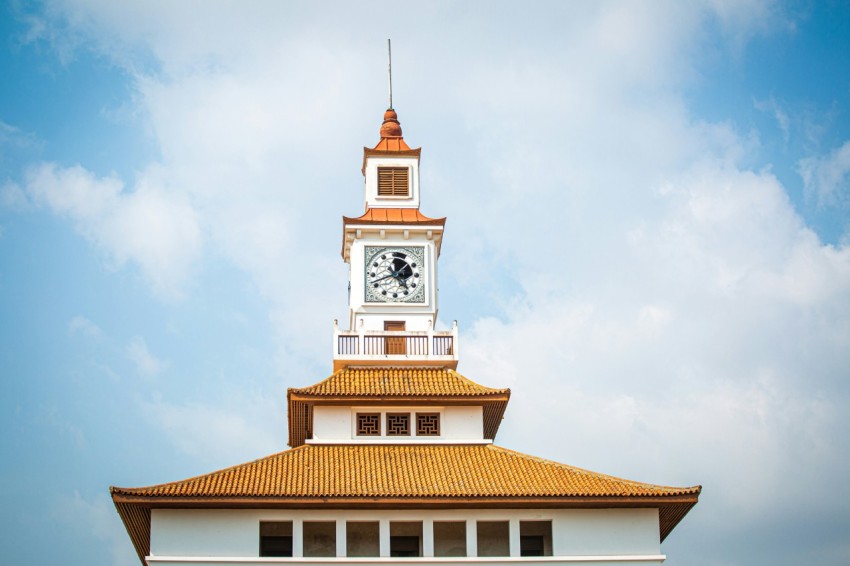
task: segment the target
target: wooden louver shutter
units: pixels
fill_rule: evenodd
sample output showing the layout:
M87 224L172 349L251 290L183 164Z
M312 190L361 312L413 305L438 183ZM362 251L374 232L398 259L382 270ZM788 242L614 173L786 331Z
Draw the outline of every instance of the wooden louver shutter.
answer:
M378 196L409 196L409 179L407 167L378 167Z

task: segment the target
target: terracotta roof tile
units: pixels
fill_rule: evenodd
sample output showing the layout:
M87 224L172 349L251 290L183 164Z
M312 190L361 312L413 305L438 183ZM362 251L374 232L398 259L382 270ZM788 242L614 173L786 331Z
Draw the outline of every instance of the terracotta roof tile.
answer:
M374 148L372 148L373 151L390 152L396 152L411 151L411 149L406 143L403 138L399 137L400 138L382 138Z
M384 396L452 396L461 397L495 395L509 395L510 390L489 388L472 381L453 370L444 368L415 367L411 368L381 367L371 368L349 367L338 371L323 381L307 387L288 390L291 394L303 396L349 396L353 397Z
M441 226L445 225L445 218L434 219L423 215L418 209L412 208L368 208L362 216L358 217L343 217L344 224L418 224L437 225Z
M260 497L337 498L360 497L425 498L442 497L476 498L487 497L652 497L698 495L701 487L678 488L641 483L596 473L491 445L306 445L247 463L186 480L140 488L112 488L112 494L151 497Z

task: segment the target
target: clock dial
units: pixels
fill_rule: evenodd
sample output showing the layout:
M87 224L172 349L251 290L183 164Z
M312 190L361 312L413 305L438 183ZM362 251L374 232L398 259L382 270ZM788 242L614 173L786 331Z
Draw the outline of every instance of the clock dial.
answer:
M366 295L367 302L424 302L424 285L423 270L424 248L419 247L403 248L375 248L367 247L365 271Z

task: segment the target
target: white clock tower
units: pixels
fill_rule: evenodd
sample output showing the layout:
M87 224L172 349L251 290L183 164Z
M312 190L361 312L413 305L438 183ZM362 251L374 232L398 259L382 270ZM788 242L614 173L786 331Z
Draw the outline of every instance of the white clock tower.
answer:
M419 151L405 144L395 110L386 110L378 145L364 150L365 212L357 218L343 217L343 258L350 266L350 329L334 331L333 374L309 386L287 389L288 450L184 480L143 487L110 487L111 495L143 566L233 566L240 565L323 566L581 566L660 565L665 559L659 545L697 502L702 487L670 487L626 480L527 455L494 444L510 398L510 389L485 386L458 373L458 327L437 331L437 265L445 221L420 214ZM582 431L542 429L536 433L554 443L579 438Z
M385 112L378 144L373 148L364 148L363 168L365 213L358 217L343 217L343 258L350 265L349 331L335 329L334 364L336 369L348 365L397 365L404 362L457 367L457 327L447 332L434 331L438 312L437 293L437 263L446 218L432 219L420 213L419 161L421 148L411 149L404 140L396 112L391 108Z

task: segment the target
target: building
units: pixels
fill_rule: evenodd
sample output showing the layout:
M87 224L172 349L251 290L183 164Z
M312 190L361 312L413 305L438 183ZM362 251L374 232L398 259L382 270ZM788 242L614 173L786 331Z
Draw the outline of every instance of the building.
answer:
M377 146L364 149L365 214L343 218L342 256L350 266L350 329L334 328L333 375L316 384L287 391L290 450L201 476L166 484L137 488L111 487L111 495L142 563L166 566L289 563L334 564L398 561L455 563L540 562L587 565L660 564L665 559L659 545L697 502L701 487L663 487L611 477L512 451L493 445L511 390L481 386L456 372L460 352L456 323L447 331L436 331L438 259L446 220L426 217L420 212L419 151L406 145L395 110L386 110Z

